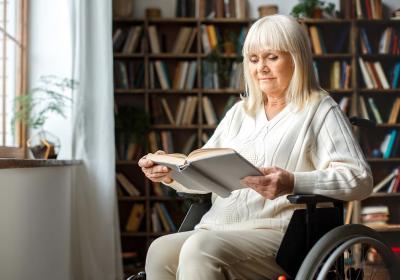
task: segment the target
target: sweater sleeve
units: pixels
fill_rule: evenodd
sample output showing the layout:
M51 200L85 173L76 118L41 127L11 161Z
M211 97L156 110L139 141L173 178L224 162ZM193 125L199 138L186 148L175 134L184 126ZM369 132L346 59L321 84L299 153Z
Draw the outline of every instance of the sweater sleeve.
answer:
M309 194L317 194L348 201L355 200L360 200L366 197L371 193L373 185L371 171L367 163L358 143L354 138L348 118L342 112L337 105L329 110L316 137L311 149L310 159L315 168L315 171L305 172L294 172L294 193Z

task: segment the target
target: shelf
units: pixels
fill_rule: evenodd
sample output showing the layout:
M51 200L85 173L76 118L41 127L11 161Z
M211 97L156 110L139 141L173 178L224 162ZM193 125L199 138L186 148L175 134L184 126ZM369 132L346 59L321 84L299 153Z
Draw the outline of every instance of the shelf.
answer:
M399 20L383 19L378 20L360 19L355 20L355 21L357 25L400 25L400 21Z
M202 92L209 95L214 94L218 95L219 94L225 94L223 95L230 94L240 94L244 92L244 89L240 90L234 89L225 88L227 89L204 89Z
M172 18L154 18L148 19L148 23L151 24L158 24L162 23L165 24L169 24L192 23L194 24L198 22L198 19L196 18L183 17L179 18L176 17Z
M139 24L144 24L145 19L135 18L122 18L114 17L113 20L115 23L122 23Z
M400 197L400 193L390 193L380 192L376 192L378 193L373 193L366 199L371 198L381 198L396 197Z
M386 159L380 158L369 158L366 160L370 163L400 163L400 158L390 158Z
M252 19L247 19L229 18L215 18L211 19L202 19L201 18L200 23L205 24L249 24L254 20Z
M114 93L118 95L141 95L145 94L145 89L114 89Z
M379 232L400 232L400 224L391 224L387 225L381 225L373 226L365 225Z
M184 201L185 199L181 197L173 197L165 196L161 197L157 196L150 196L149 200L152 201Z
M142 59L145 55L146 54L138 53L128 53L130 54L124 53L114 53L114 58L121 59L133 58Z
M352 58L352 54L348 53L328 53L324 54L314 54L312 55L313 59L348 59Z
M178 126L169 124L156 124L151 126L152 129L161 130L190 130L197 129L199 125L194 125L196 124L190 125L182 125Z
M173 95L180 94L186 94L184 95L192 94L196 94L200 92L200 90L199 89L183 90L177 90L173 89L169 90L157 89L149 89L148 92L150 94L175 94Z
M400 123L392 124L383 123L381 124L376 124L376 126L374 127L379 128L400 128Z
M240 55L236 54L226 54L222 53L217 55L219 58L232 59L238 59L242 60L244 58ZM200 58L206 59L206 58L210 56L210 54L199 54Z
M147 237L148 233L146 232L127 232L121 231L121 236L124 237Z
M200 56L201 56L201 54L191 53L165 53L155 54L151 53L153 54L148 54L148 57L151 59L195 59Z
M364 94L389 94L394 95L392 94L400 95L400 89L366 89L362 88L364 89L358 89L359 93Z
M359 56L367 60L394 60L399 59L399 55L387 54L362 54Z
M330 19L313 19L309 18L311 19L300 19L299 21L303 23L310 24L339 24L346 25L351 23L353 21L349 19L334 18Z
M117 160L116 163L118 165L137 165L138 163L138 161L136 160Z
M121 197L118 197L118 201L123 202L129 202L142 201L146 201L146 197L144 196L132 197L125 196Z
M324 89L327 91L331 94L338 95L349 95L353 94L353 90L351 89Z

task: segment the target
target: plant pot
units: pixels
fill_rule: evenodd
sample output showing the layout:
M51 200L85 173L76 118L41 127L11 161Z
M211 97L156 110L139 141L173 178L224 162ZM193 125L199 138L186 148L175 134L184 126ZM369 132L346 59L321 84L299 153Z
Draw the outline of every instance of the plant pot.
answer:
M317 19L323 18L322 17L323 12L321 8L314 8L314 10L312 12L312 18Z
M231 54L235 54L235 44L232 42L225 42L223 45L224 49L224 53L228 55Z
M46 131L42 131L27 140L27 145L34 159L56 159L60 148L60 140L54 135Z

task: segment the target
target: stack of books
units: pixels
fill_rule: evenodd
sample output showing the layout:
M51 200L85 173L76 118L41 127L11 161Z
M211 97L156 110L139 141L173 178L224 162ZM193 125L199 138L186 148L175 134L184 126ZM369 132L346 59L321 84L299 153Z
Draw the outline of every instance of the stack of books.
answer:
M387 226L387 222L389 219L389 210L387 206L367 206L363 207L361 212L363 224L369 227L375 228L379 228Z

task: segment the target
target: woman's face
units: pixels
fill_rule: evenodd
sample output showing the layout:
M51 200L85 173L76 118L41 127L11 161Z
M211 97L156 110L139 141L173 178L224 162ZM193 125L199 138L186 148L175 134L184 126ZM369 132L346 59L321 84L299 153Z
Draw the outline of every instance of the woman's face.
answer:
M249 69L254 83L259 86L260 90L264 93L274 95L283 95L289 84L293 75L294 65L290 53L279 51L266 50L259 53L256 53L249 56Z

